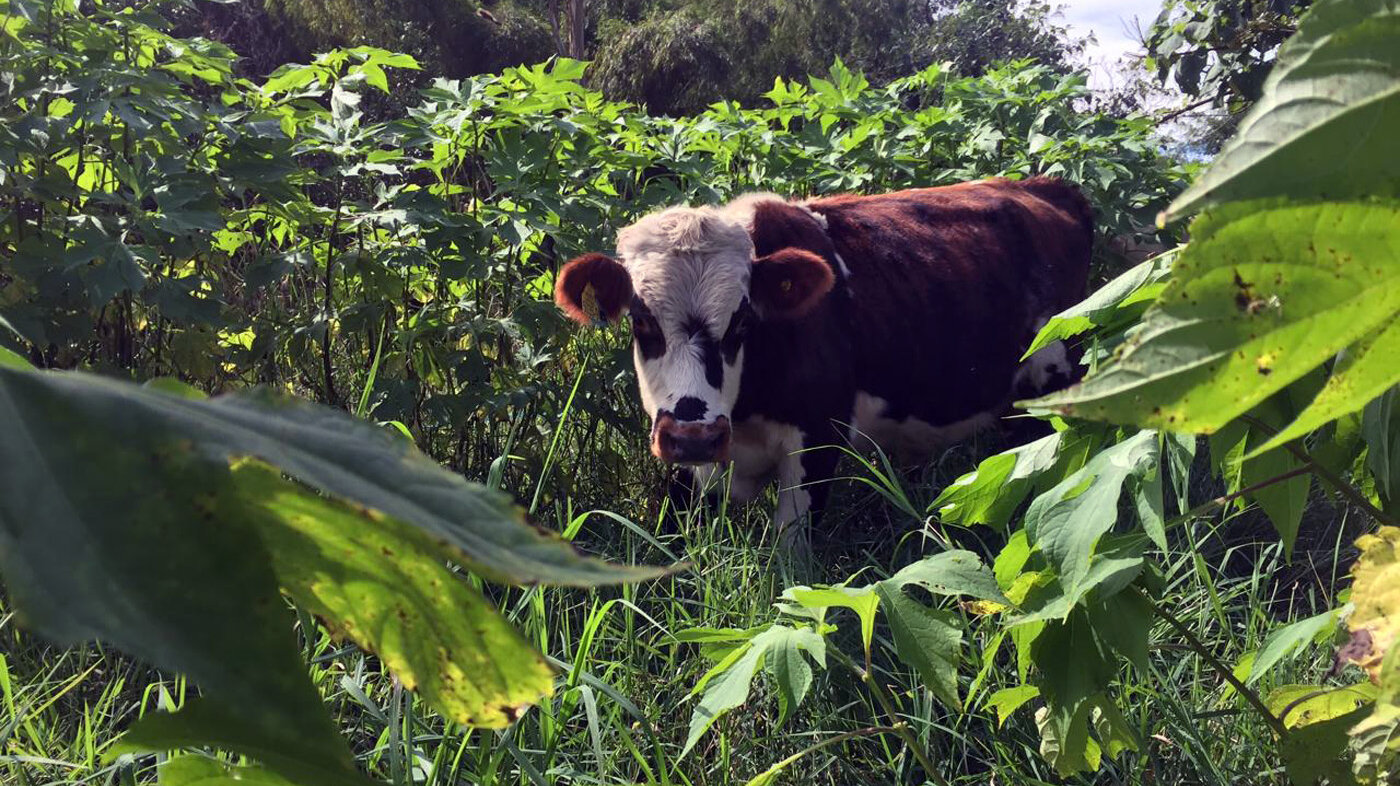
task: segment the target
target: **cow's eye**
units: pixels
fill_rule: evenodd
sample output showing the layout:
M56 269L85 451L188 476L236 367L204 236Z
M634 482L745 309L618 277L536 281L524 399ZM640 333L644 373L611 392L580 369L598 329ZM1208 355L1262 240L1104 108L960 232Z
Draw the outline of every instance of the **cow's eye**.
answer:
M731 324L730 331L736 338L742 338L747 332L750 326L750 313L746 310L741 310L735 314Z
M634 313L631 316L634 334L639 337L649 337L656 336L660 334L659 326L656 322L656 320L648 315L639 315Z

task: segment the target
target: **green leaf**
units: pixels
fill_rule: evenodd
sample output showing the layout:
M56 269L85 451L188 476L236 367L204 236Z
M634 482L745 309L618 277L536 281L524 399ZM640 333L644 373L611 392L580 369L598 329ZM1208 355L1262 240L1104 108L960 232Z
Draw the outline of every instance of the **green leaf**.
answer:
M142 387L170 395L196 400L204 400L209 397L205 392L174 377L157 377L142 383Z
M1298 198L1337 198L1373 194L1393 195L1400 178L1400 157L1395 156L1394 143L1400 136L1400 48L1394 44L1400 33L1400 10L1392 0L1321 0L1300 20L1298 33L1281 47L1260 99L1202 177L1174 201L1163 217L1172 221L1197 209L1224 202L1283 195Z
M754 637L750 643L725 661L716 665L706 677L704 693L691 716L687 739L680 756L685 757L703 735L719 717L747 701L753 679L766 658L775 651L782 652L782 657L794 656L800 660L801 654L794 650L805 650L824 662L824 642L819 634L809 629L801 630L779 625L775 625ZM780 690L789 690L788 700L796 704L806 692L806 684L799 688L800 673L789 671L784 676L786 683L779 681ZM780 670L792 666L789 660Z
M873 635L874 622L879 599L875 592L875 586L853 588L841 586L819 588L799 587L790 588L784 592L783 598L790 601L803 608L822 610L833 607L853 609L859 619L864 650L868 655Z
M1086 701L1073 708L1043 707L1037 711L1035 718L1041 738L1039 752L1061 777L1067 777L1081 771L1097 771L1101 763L1102 752L1098 744L1089 733L1089 722L1092 708Z
M974 471L963 475L946 487L929 507L941 521L966 525L983 524L1002 530L1009 523L1016 510L1027 495L1062 478L1064 473L1078 469L1097 440L1094 435L1075 430L1057 432L983 460Z
M1145 595L1135 592L1116 592L1101 603L1087 607L1094 629L1106 645L1121 657L1138 669L1139 674L1147 675L1149 666L1149 632L1155 616L1151 603Z
M1393 388L1367 405L1362 414L1361 435L1366 444L1366 465L1374 479L1376 488L1388 507L1400 506L1400 404L1400 388Z
M324 741L303 736L289 736L289 730L272 726L273 710L268 707L264 724L250 724L221 704L206 696L190 700L176 713L150 712L133 724L113 747L109 755L145 751L159 752L208 745L250 756L285 778L301 786L372 786L379 783L355 772L351 764L334 765L326 760L325 743L333 739L342 750L344 746L331 728L331 737ZM254 694L245 699L246 703L266 703L266 696ZM326 725L324 710L318 710L321 720L319 725Z
M1282 685L1272 690L1264 700L1266 707L1290 729L1298 728L1330 720L1351 713L1375 700L1377 695L1376 687L1367 681L1353 685L1343 687L1297 684Z
M795 629L779 626L773 629L777 632L768 644L767 669L778 689L779 713L777 725L781 726L801 703L807 694L813 677L812 668L807 662L808 655L820 666L825 667L825 640L822 635L809 628Z
M1050 621L1033 646L1033 657L1040 674L1037 682L1047 702L1057 707L1072 707L1105 690L1117 675L1117 662L1096 631L1091 617L1085 610L1074 610L1064 621Z
M1349 740L1348 730L1367 714L1368 708L1363 708L1346 715L1293 729L1278 742L1279 753L1289 778L1293 783L1309 785L1325 782L1329 786L1346 786L1356 783L1346 754Z
M962 705L957 686L957 669L961 661L962 630L960 618L952 612L926 606L908 595L900 585L891 580L875 584L881 607L889 624L900 660L915 667L925 686L949 707L960 710Z
M184 400L125 383L87 375L55 373L23 373L0 369L0 394L8 393L22 411L40 411L45 401L62 401L75 417L91 418L96 423L119 421L159 431L176 433L198 445L202 454L224 458L255 456L312 486L418 527L455 549L466 567L494 581L525 584L591 585L644 579L664 574L666 570L614 565L578 554L571 544L554 534L528 526L523 515L506 496L465 480L381 429L332 409L256 392L223 396L206 401Z
M1028 358L1037 351L1058 340L1065 340L1097 328L1126 324L1138 318L1161 292L1176 255L1176 249L1153 257L1131 268L1097 290L1084 300L1051 317L1040 330L1022 358Z
M1144 430L1095 455L1086 465L1034 500L1025 514L1025 527L1031 540L1055 567L1065 588L1075 587L1086 579L1099 538L1115 524L1118 514L1118 503L1125 481L1131 476L1141 476L1156 469L1159 455L1157 433Z
M12 368L22 370L32 370L34 367L30 364L28 360L19 354L3 346L0 346L0 367Z
M998 727L1003 726L1010 715L1026 703L1040 695L1040 689L1032 685L1022 685L1014 687L1001 689L992 694L987 700L985 706L995 709L998 719Z
M1338 610L1331 610L1284 626L1271 631L1256 652L1252 654L1252 661L1244 681L1247 686L1254 683L1276 665L1286 659L1298 656L1308 644L1317 642L1322 635L1329 634L1337 628Z
M296 786L291 782L271 771L260 767L247 765L236 765L199 755L180 755L160 763L158 769L158 786L248 786Z
M1095 590L1100 600L1107 600L1131 583L1141 574L1144 562L1141 553L1141 543L1127 540L1092 556L1088 571L1078 581L1070 582L1060 577L1038 581L1020 605L1027 612L1010 620L1009 624L1020 626L1043 621L1062 620L1079 606Z
M1346 350L1322 389L1307 408L1288 426L1254 452L1261 453L1303 436L1327 423L1359 410L1400 381L1400 364L1392 360L1400 355L1400 316L1396 316Z
M57 374L0 370L0 493L0 570L23 624L62 646L99 639L152 664L190 676L206 697L173 715L153 714L132 728L128 739L137 743L149 724L196 728L236 741L256 741L255 749L233 748L253 756L266 752L296 760L325 784L357 780L348 749L336 732L306 674L266 552L232 489L227 466L204 458L189 440L176 438L135 416L75 406L66 389L42 385ZM196 735L191 745L210 741Z
M905 567L886 580L876 584L899 588L912 584L920 586L936 595L949 596L965 595L1009 605L1010 601L1005 597L997 583L996 578L975 553L964 550L950 550L926 558Z
M378 656L406 688L418 691L431 706L452 721L476 727L503 728L515 720L525 708L552 694L552 673L544 659L475 589L445 567L451 553L421 530L375 512L309 494L263 466L245 462L234 471L239 490L250 507L259 507L268 514L255 519L279 582L300 606L325 619L329 626Z
M1202 216L1193 226L1193 240L1180 255L1167 289L1114 361L1076 387L1031 403L1066 415L1180 431L1212 432L1395 318L1400 309L1400 234L1393 230L1400 217L1400 203L1338 203L1271 206L1245 205Z

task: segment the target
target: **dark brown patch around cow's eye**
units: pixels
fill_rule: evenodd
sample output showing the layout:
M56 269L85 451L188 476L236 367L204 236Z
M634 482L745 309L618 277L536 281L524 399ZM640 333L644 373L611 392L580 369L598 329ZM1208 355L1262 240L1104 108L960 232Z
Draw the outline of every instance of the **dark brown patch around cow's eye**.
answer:
M640 298L634 296L629 309L632 323L634 339L644 359L655 359L665 354L666 348L664 335L658 322Z
M720 343L720 349L726 363L733 364L751 326L754 316L754 311L746 297L741 302L740 306L731 317L729 325Z

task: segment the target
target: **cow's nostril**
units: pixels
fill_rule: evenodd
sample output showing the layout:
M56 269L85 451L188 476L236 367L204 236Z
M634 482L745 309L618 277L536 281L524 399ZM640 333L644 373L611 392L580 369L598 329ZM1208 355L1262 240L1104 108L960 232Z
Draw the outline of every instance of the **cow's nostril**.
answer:
M698 398L690 396L686 396L679 399L676 403L673 414L676 419L683 422L701 420L705 415L708 408L705 402Z

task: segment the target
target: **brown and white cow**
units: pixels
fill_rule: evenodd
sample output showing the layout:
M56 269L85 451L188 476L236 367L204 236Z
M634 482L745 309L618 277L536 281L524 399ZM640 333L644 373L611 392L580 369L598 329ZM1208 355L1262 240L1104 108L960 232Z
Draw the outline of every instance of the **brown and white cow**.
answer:
M721 207L674 207L649 215L618 233L616 258L592 253L570 261L560 272L555 293L558 306L581 324L608 322L631 315L635 359L643 405L653 419L651 450L664 462L691 465L703 483L732 461L731 498L746 502L774 477L781 483L776 521L780 527L821 506L840 451L804 449L871 439L889 452L916 454L968 435L1004 413L1015 396L1038 392L1074 373L1062 346L1049 346L1022 364L1020 357L1045 319L1084 297L1093 231L1091 206L1075 188L1056 179L1036 177L1020 181L998 179L870 196L838 196L793 203L771 194L750 194Z

